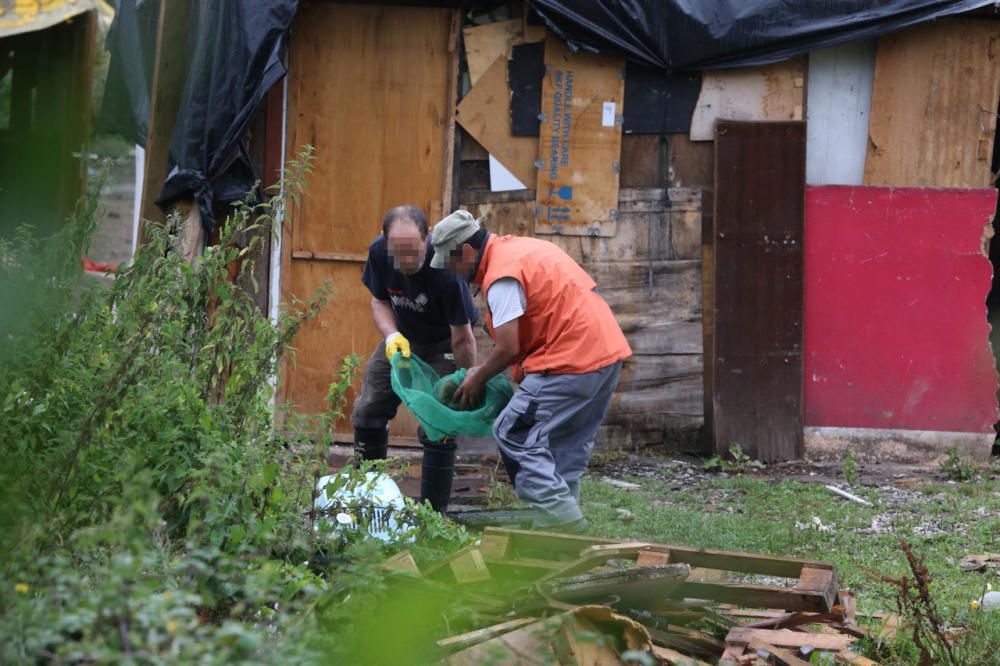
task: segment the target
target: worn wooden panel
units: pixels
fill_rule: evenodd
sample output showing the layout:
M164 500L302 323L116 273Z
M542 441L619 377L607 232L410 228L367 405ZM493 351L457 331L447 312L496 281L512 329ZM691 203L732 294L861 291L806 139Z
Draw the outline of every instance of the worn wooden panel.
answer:
M700 216L701 190L694 188L620 188L618 200L620 215L616 236L598 237L539 234L567 251L598 283L600 293L608 301L635 354L625 362L616 397L598 436L599 446L633 447L656 446L676 450L695 450L698 430L703 420L702 396L703 352L701 321L701 261L697 258L679 260L674 258L686 237L699 233L693 217ZM520 193L499 193L463 191L463 206L475 215L490 215L486 226L497 233L530 234L525 212L533 211L534 201L525 201ZM483 332L476 331L481 353L489 350L493 344Z
M882 186L987 187L992 185L991 163L1000 78L1000 24L986 20L943 19L878 38L868 150L864 178L864 184Z
M997 417L997 374L990 346L985 300L990 288L991 266L983 251L983 239L996 208L997 190L894 189L865 187L810 187L807 195L805 295L805 423L811 426L984 433L992 433Z
M306 297L327 279L333 280L337 295L318 319L305 326L293 343L298 351L295 365L285 364L283 396L299 405L302 413L318 412L341 358L351 352L368 357L380 337L370 317L370 294L359 280L368 244L379 233L383 214L392 205L411 202L431 214L440 207L444 188L450 61L449 46L451 11L440 9L309 3L298 9L290 48L288 157L308 142L316 147L316 156L310 186L290 219L291 242L285 245L283 300ZM415 422L398 418L392 425L393 434L413 435ZM337 428L350 429L345 419Z
M466 60L471 84L475 86L479 80L499 57L508 58L511 46L523 42L522 19L513 19L462 29Z
M410 202L429 213L443 193L446 121L448 115L449 11L406 7L386 7L309 3L299 9L292 41L289 94L297 98L297 117L292 118L288 146L291 152L308 143L317 148L309 191L296 218L293 233L294 250L363 252L380 229L383 213L393 205Z
M720 121L717 126L716 153L714 337L713 430L716 451L726 452L731 445L738 442L749 455L767 462L792 459L802 455L802 318L803 226L805 159L805 124L801 122L773 122L767 123Z
M714 125L717 120L798 120L803 118L805 65L804 58L799 57L762 67L706 71L703 75L701 92L691 122L690 138L695 141L711 141L714 136Z
M666 181L666 141L664 135L654 134L625 134L622 138L620 165L620 187L652 188L663 187Z
M523 183L531 185L536 177L535 163L538 153L538 139L534 137L515 137L511 134L509 105L510 97L506 76L507 64L506 57L498 57L458 105L457 120L466 131Z
M621 118L624 93L624 62L620 59L581 53L571 53L565 43L550 35L545 42L546 75L542 87L542 120L540 125L539 156L541 166L538 170L536 193L538 207L536 230L541 233L613 236L616 228L621 144Z
M807 99L807 182L811 184L845 184L858 185L863 182L875 64L875 41L858 41L811 52L809 59Z
M502 235L532 236L534 231L534 215L535 205L533 201L485 203L468 204L462 206L478 219L483 219L484 225L491 233Z

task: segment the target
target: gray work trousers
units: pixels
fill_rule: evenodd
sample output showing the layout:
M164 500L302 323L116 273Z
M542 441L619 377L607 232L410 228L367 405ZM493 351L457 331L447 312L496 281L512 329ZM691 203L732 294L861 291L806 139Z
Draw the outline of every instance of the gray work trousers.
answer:
M536 521L536 527L559 525L583 518L579 505L579 480L587 467L598 428L606 415L612 395L617 385L622 364L618 362L595 371L579 375L534 373L526 376L515 392L510 402L494 422L493 432L518 497L540 510L542 515Z
M384 339L374 351L365 366L361 389L355 401L351 419L354 428L385 428L388 421L395 417L401 401L391 386L391 366L385 357L385 344ZM441 376L454 372L456 368L451 353L451 340L447 340L434 344L411 343L411 352L429 365ZM422 428L418 434L424 440Z

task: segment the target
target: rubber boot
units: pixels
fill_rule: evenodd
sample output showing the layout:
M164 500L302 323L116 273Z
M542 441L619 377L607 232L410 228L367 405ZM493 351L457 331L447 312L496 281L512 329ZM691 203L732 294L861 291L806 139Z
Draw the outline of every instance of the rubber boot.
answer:
M388 426L379 428L355 428L354 443L355 453L358 458L365 461L375 460L379 460L387 458L388 443Z
M449 438L441 442L430 442L421 429L417 434L423 446L423 453L421 477L421 490L420 501L428 501L433 509L440 513L444 513L447 508L451 493L453 483L455 458L457 445L453 439Z

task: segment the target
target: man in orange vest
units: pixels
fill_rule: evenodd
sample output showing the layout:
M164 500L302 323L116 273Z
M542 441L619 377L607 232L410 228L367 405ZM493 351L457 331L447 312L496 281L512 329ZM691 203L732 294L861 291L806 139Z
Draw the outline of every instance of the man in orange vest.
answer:
M589 275L555 244L534 238L490 235L468 212L460 209L437 224L431 233L435 252L432 267L447 267L457 276L482 287L488 307L487 328L496 345L484 362L470 369L455 395L465 406L479 403L486 381L511 365L519 385L512 399L493 424L493 432L518 496L540 511L535 525L579 532L587 526L579 506L579 480L586 469L598 429L605 416L624 361L632 352L609 306L596 291L596 285Z

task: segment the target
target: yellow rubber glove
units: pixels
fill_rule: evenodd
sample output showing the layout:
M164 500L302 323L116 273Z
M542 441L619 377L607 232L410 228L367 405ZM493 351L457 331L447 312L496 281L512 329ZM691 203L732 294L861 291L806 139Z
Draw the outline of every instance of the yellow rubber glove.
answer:
M386 338L385 345L385 351L387 360L391 360L394 355L398 352L402 354L403 358L409 358L411 354L410 345L409 341L399 332L395 332Z

